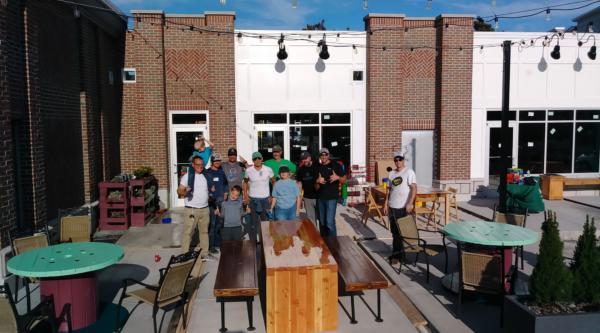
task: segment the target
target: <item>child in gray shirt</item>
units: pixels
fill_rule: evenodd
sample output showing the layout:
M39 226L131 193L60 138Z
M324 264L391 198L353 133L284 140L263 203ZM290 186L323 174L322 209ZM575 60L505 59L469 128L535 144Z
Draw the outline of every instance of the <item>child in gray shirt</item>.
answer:
M229 200L222 203L222 211L215 210L215 214L224 219L224 225L221 232L222 241L238 241L243 239L243 232L241 223L242 217L243 217L250 213L250 208L246 206L246 210L243 209L243 203L237 200L242 192L242 188L236 184L229 192Z

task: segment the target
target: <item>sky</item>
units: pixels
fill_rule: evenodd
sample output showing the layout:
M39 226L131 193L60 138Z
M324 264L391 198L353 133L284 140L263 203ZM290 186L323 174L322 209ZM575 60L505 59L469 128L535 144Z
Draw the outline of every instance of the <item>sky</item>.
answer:
M369 9L364 10L362 0L298 0L297 8L292 8L292 0L226 0L226 5L221 5L219 0L110 0L128 15L131 10L162 10L167 14L202 14L206 11L236 11L235 29L244 30L299 30L306 27L306 24L315 24L324 19L326 30L364 30L363 18L370 13L383 13L404 14L408 17L434 17L440 14L473 14L485 17L523 10L548 7L582 0L535 0L531 1L497 0L497 7L491 7L491 0L433 0L431 11L426 9L427 0L368 0ZM510 31L544 32L556 27L570 27L574 24L571 19L599 6L598 2L587 7L571 11L551 11L551 20L547 22L545 13L533 17L517 19L499 19L499 30ZM569 5L562 8L572 8L585 5L591 1Z

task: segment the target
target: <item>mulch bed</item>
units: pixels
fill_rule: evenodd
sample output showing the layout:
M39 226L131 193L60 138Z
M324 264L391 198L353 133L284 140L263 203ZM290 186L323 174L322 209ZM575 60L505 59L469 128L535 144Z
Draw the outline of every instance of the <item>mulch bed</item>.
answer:
M533 305L532 301L523 301L523 304L536 314L539 315L546 315L569 314L579 313L596 312L600 312L600 303L576 302L559 302L551 303L540 306Z

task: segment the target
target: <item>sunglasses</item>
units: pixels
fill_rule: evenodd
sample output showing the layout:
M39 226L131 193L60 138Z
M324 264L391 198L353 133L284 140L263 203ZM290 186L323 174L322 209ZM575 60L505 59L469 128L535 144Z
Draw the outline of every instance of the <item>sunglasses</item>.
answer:
M405 159L403 158L396 158L395 157L394 162L402 161Z
M257 157L256 157L252 159L254 161L262 159L263 158Z

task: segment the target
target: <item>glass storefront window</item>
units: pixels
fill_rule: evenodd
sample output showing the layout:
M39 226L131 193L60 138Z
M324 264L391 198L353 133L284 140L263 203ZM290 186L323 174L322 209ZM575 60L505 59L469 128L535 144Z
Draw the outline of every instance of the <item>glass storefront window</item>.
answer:
M519 126L518 151L518 168L522 168L525 174L528 170L534 174L540 174L544 173L544 160L545 138L545 123L520 123Z
M350 138L351 129L350 126L321 127L322 143L322 147L327 148L330 153L330 159L342 162L346 171L350 164L351 149Z
M576 114L576 120L600 120L600 110L578 110Z
M205 114L174 114L176 113L172 114L172 121L173 125L184 124L206 124L207 122L207 115Z
M295 164L300 165L300 155L302 151L308 151L313 158L318 157L319 145L319 126L306 126L298 127L290 126L289 130L290 134L290 144L289 148L290 154L290 161Z
M547 130L546 159L546 173L571 173L572 168L573 148L573 122L569 123L548 123Z
M324 113L320 116L322 117L321 122L322 120L322 124L350 124L350 113Z
M285 114L254 114L254 124L286 124L287 122L287 114L283 113Z
M501 121L502 112L500 111L487 111L487 121ZM509 111L509 121L515 121L516 119L516 111Z
M309 124L319 124L319 114L317 113L311 113L307 114L290 114L290 119L289 124L292 125L297 125L302 124L300 125Z
M599 164L600 140L600 123L578 122L575 125L575 154L574 173L595 173L600 172Z
M274 145L279 145L285 149L284 142L284 131L258 131L258 150L261 154L263 158L263 161L265 161L273 158L273 153L272 153ZM252 164L250 160L248 162Z
M573 120L573 117L574 111L548 111L548 119L549 121L560 120Z
M524 121L545 121L546 119L546 111L519 111L519 121L523 122Z

